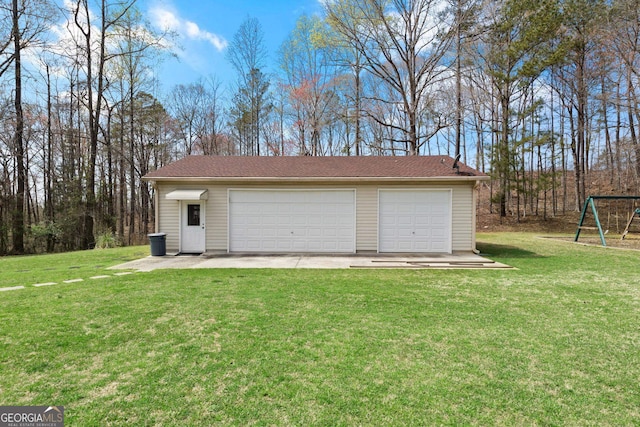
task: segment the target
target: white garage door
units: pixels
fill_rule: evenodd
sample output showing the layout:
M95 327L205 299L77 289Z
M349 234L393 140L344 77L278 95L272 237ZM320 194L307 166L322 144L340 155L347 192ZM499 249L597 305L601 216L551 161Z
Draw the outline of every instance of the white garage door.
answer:
M450 253L452 245L451 221L451 190L416 190L404 191L380 190L379 195L379 252L412 252L435 253Z
M355 195L353 190L292 191L270 190L230 190L229 195L229 251L234 252L318 252L355 253Z

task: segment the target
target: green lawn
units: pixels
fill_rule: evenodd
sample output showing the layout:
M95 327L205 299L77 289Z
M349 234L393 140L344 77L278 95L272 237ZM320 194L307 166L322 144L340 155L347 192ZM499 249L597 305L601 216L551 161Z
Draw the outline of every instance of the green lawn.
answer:
M479 247L489 258L517 267L513 270L176 270L116 276L106 267L149 252L146 248L128 248L52 256L0 259L0 287L26 285L25 289L0 292L0 405L63 405L68 426L123 425L629 425L640 425L640 252L583 246L517 233L479 234ZM83 282L43 287L29 285L65 276L84 278ZM91 280L96 274L112 277Z

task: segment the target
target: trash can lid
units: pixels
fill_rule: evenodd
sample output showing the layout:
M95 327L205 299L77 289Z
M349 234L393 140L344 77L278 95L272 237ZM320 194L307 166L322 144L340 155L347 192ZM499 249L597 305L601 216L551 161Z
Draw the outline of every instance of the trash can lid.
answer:
M148 234L148 237L161 237L166 236L167 233L162 233L163 232L159 233L154 233Z

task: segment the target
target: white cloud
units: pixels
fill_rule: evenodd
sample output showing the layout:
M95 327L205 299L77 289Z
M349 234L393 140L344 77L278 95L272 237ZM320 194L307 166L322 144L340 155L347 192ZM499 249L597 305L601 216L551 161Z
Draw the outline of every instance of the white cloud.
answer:
M151 17L153 18L155 25L164 30L174 31L178 31L180 28L180 22L176 15L170 11L159 8L155 8L150 11Z
M227 48L228 44L227 40L220 36L202 29L196 23L184 19L177 13L163 6L155 6L150 9L149 13L153 24L164 30L174 31L182 37L193 40L202 40L211 44L217 51L222 52Z
M198 26L198 25L192 22L187 21L185 24L186 29L186 33L189 37L194 38L199 38L201 31Z

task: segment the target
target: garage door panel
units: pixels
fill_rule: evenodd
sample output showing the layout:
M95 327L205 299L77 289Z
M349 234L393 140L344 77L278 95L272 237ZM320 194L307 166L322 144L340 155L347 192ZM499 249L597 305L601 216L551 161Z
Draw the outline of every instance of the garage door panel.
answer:
M285 213L278 214L278 215L276 219L276 227L280 228L289 226L291 222L291 220L290 216Z
M335 240L339 235L344 233L348 233L348 230L343 229L339 230L335 229L323 229L322 232L322 237L326 238L327 239Z
M414 246L416 252L424 252L428 250L429 249L429 245L425 242L417 242Z
M258 206L262 209L260 213L265 216L269 215L273 215L278 213L278 208L277 206L269 205L260 206L261 205L254 203L246 203L239 209L245 209L245 211L252 212L256 209L256 206Z
M290 228L284 229L279 228L275 230L277 239L289 239L291 236L291 232Z
M323 246L322 242L318 241L310 241L306 243L306 249L303 250L306 252L323 252Z
M426 239L432 237L434 233L430 230L424 229L416 229L413 233L412 235L417 239ZM417 244L421 242L416 242Z
M341 212L341 208L345 205L329 204L328 204L326 205L321 206L321 210L323 215L328 215L333 216L340 212Z
M324 228L329 227L335 227L339 225L339 221L337 217L335 215L333 216L324 216L321 221L320 223Z
M396 190L380 190L379 195L379 252L451 252L451 190L412 190L408 191Z
M294 227L306 226L309 219L305 217L300 214L295 214L297 215L293 215L290 217L291 221L290 225Z
M403 239L412 238L413 234L413 230L412 229L404 228L398 228L396 231L396 233L398 237Z
M269 239L274 240L277 236L277 231L273 229L269 228L264 228L262 229L261 230L261 237L265 239L265 240Z
M262 237L262 233L261 229L251 228L247 228L247 237L251 239L259 238Z
M320 215L312 215L308 217L307 222L310 226L321 226L323 223L323 217Z
M343 230L348 229L350 233L351 232L353 231L354 225L354 220L353 218L339 217L337 223L337 225L343 229Z
M431 245L431 249L430 250L434 252L447 252L448 250L448 244L444 242L435 242Z
M249 251L255 250L258 246L259 248L259 240L247 240L246 245L246 249Z
M310 250L308 246L308 242L300 241L301 240L297 240L292 242L292 244L291 248L293 251L300 252L309 252Z
M291 204L290 206L290 210L291 214L296 215L305 215L308 213L307 210L306 205L302 204Z
M253 251L257 251L261 250L258 248L262 248L262 250L274 251L277 247L276 242L273 240L263 240L262 243L258 242L258 245L253 250Z
M346 243L339 243L337 249L334 251L337 252L342 253L349 252L351 246Z
M428 226L433 224L433 218L429 218L428 216L417 216L415 219L415 226L419 227L424 226Z
M307 229L304 227L298 226L296 227L292 227L291 230L291 235L296 239L301 239L307 237Z
M340 247L340 246L333 242L327 242L322 244L321 252L344 252L344 249Z
M400 227L407 226L412 226L414 222L414 218L415 217L404 214L400 214L397 218L396 217L395 224Z
M278 224L278 218L275 216L265 216L261 218L261 223L263 227L263 228L268 229Z
M437 229L432 229L430 235L433 239L443 240L443 241L447 239L448 237L448 230L436 228Z
M261 225L261 219L258 217L253 216L249 216L243 221L244 223L244 225L248 227L259 226Z
M293 205L289 203L281 203L278 208L278 213L281 215L288 215L293 214ZM263 204L259 205L258 204L258 209L262 206L264 205Z
M315 239L322 238L323 236L322 230L317 228L311 228L307 230L307 234L309 238Z
M440 217L432 217L430 223L432 225L436 227L446 227L449 221L449 219L448 218Z
M351 190L290 191L270 190L230 190L229 195L229 250L233 252L243 251L296 252L355 252L355 192ZM261 229L257 238L256 228ZM251 230L247 229L247 224L251 224Z

